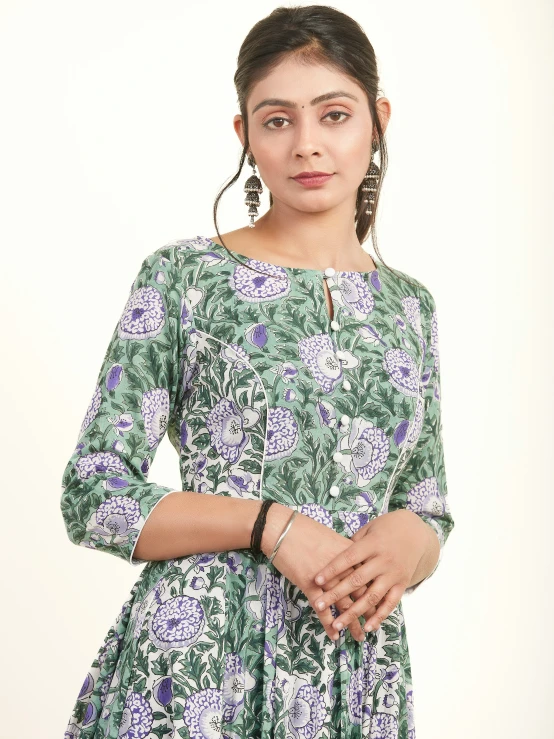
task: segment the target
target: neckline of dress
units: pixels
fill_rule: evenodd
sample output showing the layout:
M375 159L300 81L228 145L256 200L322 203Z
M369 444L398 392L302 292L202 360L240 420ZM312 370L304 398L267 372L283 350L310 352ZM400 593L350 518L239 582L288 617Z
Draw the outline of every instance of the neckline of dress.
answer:
M217 247L225 253L229 253L235 257L238 263L243 264L240 258L250 261L255 261L262 265L267 265L273 269L281 269L289 273L298 274L325 275L325 269L320 269L293 267L275 264L248 256L227 248L205 236L198 236L197 238L203 239L213 246ZM335 270L334 275L357 274L366 278L376 272L380 277L380 269L381 261L372 256L372 258L376 265L375 269L366 271L344 270Z

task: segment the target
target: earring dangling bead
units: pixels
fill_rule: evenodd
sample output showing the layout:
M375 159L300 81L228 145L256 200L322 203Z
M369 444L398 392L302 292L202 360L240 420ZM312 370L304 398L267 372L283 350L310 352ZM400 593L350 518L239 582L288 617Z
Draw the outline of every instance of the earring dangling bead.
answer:
M249 157L248 161L253 169L253 173L246 181L244 188L244 190L247 195L244 202L248 207L248 215L250 218L249 227L255 227L254 218L258 216L258 209L260 202L259 194L263 192L262 184L256 173L254 160Z
M361 188L364 193L375 193L378 189L374 186L380 175L380 168L373 161L373 153L379 149L378 143L374 140L372 143L372 149L369 169L364 178L364 180L372 180L372 183L364 183ZM364 198L363 202L368 203L368 208L364 211L368 215L372 215L373 211L371 209L375 202L375 201L371 196ZM369 185L373 185L373 187Z

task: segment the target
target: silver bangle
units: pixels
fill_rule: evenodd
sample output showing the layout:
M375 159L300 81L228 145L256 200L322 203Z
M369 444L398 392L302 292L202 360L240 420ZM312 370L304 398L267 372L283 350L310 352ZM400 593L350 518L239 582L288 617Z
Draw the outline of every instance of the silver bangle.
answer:
M269 564L271 564L285 536L289 530L291 526L294 519L299 512L298 510L295 510L288 522L283 532L280 536L278 540L268 561Z

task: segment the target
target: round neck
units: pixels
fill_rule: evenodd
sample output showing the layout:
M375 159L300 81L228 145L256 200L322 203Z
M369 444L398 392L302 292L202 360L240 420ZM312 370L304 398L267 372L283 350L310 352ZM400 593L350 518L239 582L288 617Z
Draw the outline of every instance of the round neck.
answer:
M266 264L271 267L281 269L289 273L296 275L307 274L314 275L316 274L321 275L325 274L326 268L319 269L294 267L274 264L265 260L259 260L254 257L250 257L230 249L210 239L209 237L199 236L199 238L203 239L208 242L213 246L218 247L226 253L233 255L239 263L243 263L240 258L247 260L251 260L256 261L262 264ZM372 256L373 261L375 262L376 268L371 270L362 271L350 270L337 270L333 268L336 275L353 274L358 274L362 276L368 276L375 272L379 273L380 261Z

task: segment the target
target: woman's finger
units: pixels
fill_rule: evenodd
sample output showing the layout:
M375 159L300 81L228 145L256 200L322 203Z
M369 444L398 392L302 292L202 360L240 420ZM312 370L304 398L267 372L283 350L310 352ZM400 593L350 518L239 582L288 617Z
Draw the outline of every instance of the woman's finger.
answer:
M324 611L333 603L337 603L342 599L360 590L376 577L378 568L378 562L374 559L370 559L361 566L354 568L345 576L340 578L333 578L332 585L324 585L324 591L321 597L317 597L314 606L317 611Z
M348 625L352 621L359 618L366 611L373 606L377 605L388 593L393 584L389 578L383 575L375 578L368 590L356 601L352 605L347 611L343 613L333 622L332 627L338 631ZM389 604L390 597L385 601ZM395 603L393 607L397 607Z
M366 634L363 630L361 621L359 619L355 619L349 624L349 629L354 639L358 641L362 641L366 639ZM347 611L351 607L353 602L349 596L338 603L337 605L340 612Z
M364 626L364 631L367 632L371 630L376 631L380 626L383 620L387 618L398 605L400 601L405 588L399 585L396 585L391 588L378 606L376 611L366 622Z
M356 564L362 563L366 560L367 554L363 551L368 549L362 545L362 542L356 542L342 552L334 558L321 570L315 575L314 580L317 585L323 586L328 580L332 580L339 576L343 579L345 576L345 572L356 566Z

